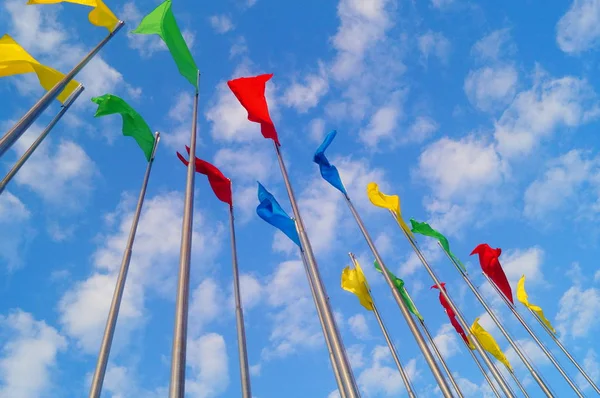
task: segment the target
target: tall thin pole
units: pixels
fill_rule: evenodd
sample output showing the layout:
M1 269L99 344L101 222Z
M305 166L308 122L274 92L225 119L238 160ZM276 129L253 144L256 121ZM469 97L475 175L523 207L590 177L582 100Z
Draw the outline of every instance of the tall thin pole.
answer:
M576 385L571 379L558 362L525 321L512 304L493 282L490 279L485 273L482 273L488 281L500 296L516 318L543 352L579 397L582 398L583 395Z
M573 364L598 394L600 394L600 390L590 377L570 353L563 345L555 335L548 327L538 316L538 315L529 308L528 309L533 316L540 324L558 346Z
M511 376L521 392L523 393L526 398L530 397L522 384L513 371L509 369L508 371Z
M349 197L344 195L347 203L372 253L382 269L382 273L387 284L390 289L395 300L400 309L402 314L422 353L444 397L448 398L452 398L452 393L448 384L438 366L414 319L411 315L407 306L402 299L388 273L388 269L382 259L374 243Z
M119 21L113 31L111 32L94 48L67 74L51 89L45 93L39 101L35 104L30 109L0 140L0 159L35 121L53 101L67 86L70 82L88 63L104 46L124 25L124 21Z
M116 284L99 353L97 363L91 385L89 396L91 398L99 398L102 390L105 375L117 321L123 295L132 253L133 246L149 179L157 147L160 140L160 133L156 131L152 154L147 166L139 196L126 246Z
M470 349L466 343L464 343L465 346L467 350L476 364L478 368L486 380L492 391L497 398L502 398L496 387L481 363L474 352Z
M481 295L478 290L472 283L467 275L459 266L449 254L442 248L452 263L461 275L468 286L494 322L521 360L543 391L548 397L553 397L552 393L538 374L517 344L515 343L513 339ZM476 337L473 341L477 342ZM487 356L483 357L487 359ZM485 362L490 362L489 360Z
M15 164L7 174L0 182L0 194L2 193L8 184L47 136L84 90L84 86L80 84L69 97L61 107L60 111L57 114L50 122L39 136Z
M338 368L342 384L339 388L340 391L345 391L346 398L358 398L360 395L354 376L345 352L345 348L339 334L337 325L330 306L328 297L321 279L317 263L313 253L311 245L305 230L303 222L300 213L281 153L278 145L274 143L278 161L291 204L297 227L302 248L305 254L310 278L314 283L315 293L317 301L317 310L321 309L323 316L324 330L324 334L328 334L332 348L335 364Z
M234 214L233 205L229 207L230 221L230 229L232 256L233 278L234 296L236 312L236 319L239 363L242 392L242 398L252 398L248 359L246 343L246 338L241 297L237 254L235 228L234 223Z
M182 230L178 283L176 301L175 320L169 393L169 398L184 398L185 389L186 356L189 301L190 271L190 263L192 243L195 172L195 155L196 145L200 76L198 71L193 113L193 122L191 132L189 158L187 173Z

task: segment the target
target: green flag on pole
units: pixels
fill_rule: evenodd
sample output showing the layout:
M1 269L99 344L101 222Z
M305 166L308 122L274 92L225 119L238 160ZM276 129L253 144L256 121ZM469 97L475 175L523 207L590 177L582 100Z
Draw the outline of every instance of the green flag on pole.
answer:
M91 101L97 104L98 108L94 116L99 117L114 114L121 114L123 121L122 131L124 135L133 137L143 151L148 161L152 160L151 159L155 139L150 128L144 120L132 107L119 97L111 94L106 94L100 97L93 97Z
M140 24L132 33L137 34L158 34L165 43L177 65L179 71L193 86L197 88L197 78L198 68L188 47L181 33L171 9L172 1L167 0L162 3L143 19Z
M442 246L444 251L456 262L465 273L467 272L465 267L462 263L450 250L449 243L446 237L439 232L433 229L430 225L425 222L419 222L413 219L410 219L411 224L413 233L417 233L426 236L432 237L438 240Z
M409 295L404 286L405 284L403 280L397 277L391 272L388 269L388 274L392 280L397 290L400 294L404 302L407 306L410 312L416 316L423 322L423 318L417 309ZM382 269L376 259L374 265L377 271L381 273Z

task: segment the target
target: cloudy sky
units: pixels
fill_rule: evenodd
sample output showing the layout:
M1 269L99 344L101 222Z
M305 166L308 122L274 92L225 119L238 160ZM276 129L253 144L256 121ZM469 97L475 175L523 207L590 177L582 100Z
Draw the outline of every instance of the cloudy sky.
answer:
M373 316L340 287L340 274L352 250L362 263L377 302L419 396L438 396L434 381L380 275L373 271L371 256L339 192L322 181L311 157L326 132L336 128L339 134L329 152L389 267L404 280L466 396L480 397L490 393L443 312L428 277L388 213L369 204L364 191L368 182L377 181L384 192L400 194L405 217L428 222L449 237L454 251L465 263L472 277L557 396L570 396L572 391L482 279L478 262L468 254L480 242L504 249L501 259L512 286L525 273L531 301L542 306L566 345L595 378L599 379L600 283L599 253L600 185L600 88L598 54L600 47L600 0L489 2L482 6L471 0L349 0L323 1L231 0L211 2L175 0L174 12L202 73L198 155L220 167L234 183L240 264L254 397L337 397L336 386L299 255L291 241L255 216L257 179L290 210L270 141L264 140L224 83L230 78L274 72L267 94L293 184L358 384L364 397L397 397L406 393ZM0 398L75 397L86 396L144 169L144 156L132 139L122 137L119 117L94 118L91 97L111 92L129 101L163 136L148 189L104 389L103 397L165 397L167 393L185 178L185 171L175 155L189 140L193 91L158 38L128 34L158 1L109 0L107 5L128 24L77 77L87 90L0 197ZM227 207L214 197L204 177L198 176L196 187L186 394L191 398L240 397L231 276ZM66 72L107 33L87 22L87 8L74 5L25 6L25 0L4 0L0 6L0 34L8 33L40 61ZM422 249L470 323L477 317L496 338L533 397L542 393L508 344L435 245L420 236ZM43 94L33 75L0 79L0 125L5 132ZM55 103L0 162L2 172L8 171L58 109ZM530 315L519 309L586 393L593 392Z

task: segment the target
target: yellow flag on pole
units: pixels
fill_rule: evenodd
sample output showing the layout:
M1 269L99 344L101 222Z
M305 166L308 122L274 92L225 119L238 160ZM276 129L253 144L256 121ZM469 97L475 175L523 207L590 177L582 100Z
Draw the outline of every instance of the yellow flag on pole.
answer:
M371 312L373 309L373 301L369 291L368 283L358 262L356 262L354 269L347 267L343 270L341 280L341 287L345 290L354 294L357 296L362 306Z
M104 4L102 0L29 0L27 4L29 5L46 4L55 4L65 2L78 4L86 6L93 7L93 10L89 13L88 18L93 25L107 28L111 33L116 26L119 20L109 8Z
M21 74L32 73L36 74L41 85L44 89L49 90L55 86L65 75L47 66L41 64L35 59L9 35L5 35L0 38L0 78L3 77ZM73 91L78 87L79 83L72 80L57 98L62 104L66 100Z
M528 296L525 289L525 274L519 281L517 287L517 300L534 312L550 330L554 333L557 333L549 321L545 316L542 310L539 306L531 304L528 300Z
M471 327L471 331L477 339L485 351L489 352L493 356L499 361L505 365L512 372L512 368L509 362L497 343L491 334L486 331L478 322L480 318L476 318L474 322Z
M367 185L367 194L372 204L378 207L384 208L392 211L394 214L401 228L410 236L414 239L414 236L410 228L403 219L402 217L400 205L400 200L399 196L395 195L386 195L380 192L377 183L372 182Z

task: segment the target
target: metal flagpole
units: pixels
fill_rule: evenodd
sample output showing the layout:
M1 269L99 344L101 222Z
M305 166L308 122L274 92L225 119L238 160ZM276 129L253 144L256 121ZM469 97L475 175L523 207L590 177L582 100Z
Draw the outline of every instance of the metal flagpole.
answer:
M282 158L279 146L274 142L275 149L287 192L290 200L300 239L302 248L305 254L308 266L309 280L314 282L315 294L317 301L317 310L321 309L323 316L324 330L324 334L328 334L332 348L334 359L337 364L342 384L339 387L340 391L345 390L346 398L357 398L361 396L355 381L353 373L348 360L345 354L345 348L339 334L337 325L333 315L325 289L320 276L317 263L313 253L312 248L304 227L303 223L288 176L286 168ZM172 398L181 398L179 397L169 397Z
M45 93L42 97L0 140L0 159L35 121L62 91L66 88L69 83L88 63L104 46L124 25L124 21L119 21L114 30L111 32L93 49L67 74L51 89Z
M233 205L229 207L230 223L230 229L232 256L233 278L233 285L236 314L237 337L238 343L238 351L240 370L242 398L252 398L248 359L246 343L246 337L241 298L239 277L234 220L234 214Z
M590 377L579 364L570 353L563 345L558 339L555 335L539 317L529 307L528 309L534 317L546 331L557 345L575 366L583 376L594 389L600 395L600 390Z
M185 390L186 355L189 300L190 270L190 262L192 243L195 172L195 157L197 130L198 108L200 77L200 72L198 71L193 113L193 122L191 132L189 158L186 181L186 185L180 255L178 283L176 300L175 319L169 394L169 398L184 398Z
M508 370L508 371L518 387L524 395L526 398L530 397L529 396L527 392L522 384L515 374L512 370Z
M0 193L1 195L8 184L43 141L46 137L60 120L70 107L84 90L84 86L80 84L69 97L61 107L60 111L57 114L46 127L40 135L21 157L7 174L0 182Z
M91 398L99 398L101 394L106 370L111 348L121 303L125 287L126 280L132 254L132 250L144 200L151 171L157 147L160 140L160 133L156 131L152 154L147 166L139 196L130 231L117 280L100 349L97 363L91 385L89 396Z
M359 215L348 196L344 195L347 203L363 235L375 258L382 269L382 273L403 316L421 351L437 382L443 397L452 398L452 393L448 384L439 368L416 323L409 311L407 306L402 299L399 293L395 287L388 273L388 270L363 223Z
M502 333L526 367L548 398L553 396L553 395L549 388L542 379L518 346L491 309L487 304L478 290L472 283L466 273L463 271L449 254L445 252L442 247L442 249L446 254L452 263L459 272L470 289L473 293ZM489 365L492 361L485 361ZM438 245L442 245L438 241ZM473 339L477 342L476 338ZM487 356L483 357L487 359Z
M505 303L509 308L513 314L548 358L555 367L579 397L582 398L583 395L574 382L570 378L554 357L540 340L531 328L527 324L520 314L516 310L515 308L506 297L490 279L485 273L482 273L495 290L501 297Z
M479 359L477 357L475 353L469 348L467 344L463 341L467 350L470 354L472 358L488 383L492 391L497 398L502 398L496 387L485 370Z
M415 394L409 379L401 363L396 350L383 321L372 296L371 297L373 309L373 312L380 327L391 353L395 363L400 373L402 379L405 385L408 396L412 398L416 398ZM351 252L349 255L355 267L356 267L357 261L355 257ZM369 286L365 286L369 291L371 293Z

